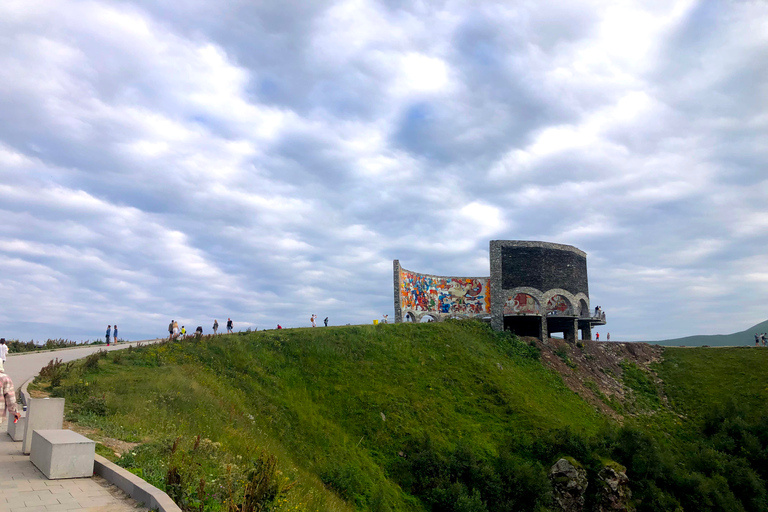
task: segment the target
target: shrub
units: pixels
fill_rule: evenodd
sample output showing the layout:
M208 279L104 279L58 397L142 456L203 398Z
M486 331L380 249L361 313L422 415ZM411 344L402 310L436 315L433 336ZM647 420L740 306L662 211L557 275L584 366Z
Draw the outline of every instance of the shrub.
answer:
M44 367L40 370L39 375L41 378L49 380L52 388L60 387L63 378L66 378L75 362L64 363L60 358L54 358Z
M98 416L107 416L108 410L105 395L100 397L96 396L90 396L83 402L79 405L79 412L83 414L92 414Z

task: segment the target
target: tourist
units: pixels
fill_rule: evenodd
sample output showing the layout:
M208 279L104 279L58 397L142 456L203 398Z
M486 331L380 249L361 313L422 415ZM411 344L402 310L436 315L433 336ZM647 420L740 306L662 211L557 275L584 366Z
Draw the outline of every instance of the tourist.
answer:
M203 330L202 326L198 326L195 332L197 337L202 336L203 332Z
M219 325L217 319L215 319L213 325L213 329L214 335L217 335L217 333Z
M181 338L184 339L186 335L186 331L184 326L182 324L181 331Z
M279 323L277 326L277 329L282 329L282 327Z
M608 332L606 338L607 341L610 341L610 332Z
M8 351L8 346L7 346L5 338L0 338L0 361L2 365L5 365Z
M169 336L169 342L173 337L173 326L174 320L172 320L169 324L168 328Z
M383 317L383 323L386 324L388 323L388 314L384 314Z
M599 332L597 332L596 335L596 341L599 341Z
M108 327L106 331L106 345L108 346L110 345L111 329L111 325L108 325Z
M313 313L310 319L311 325L312 327L316 327L316 321L317 315Z
M10 377L5 372L4 365L0 364L0 386L2 389L3 397L5 404L4 406L0 406L0 424L3 420L9 410L14 416L14 422L18 421L20 415L16 409L16 397L13 383Z
M328 325L329 318L327 316L324 320L324 324L326 328Z
M118 327L115 323L113 331L113 344L117 344L118 340Z
M768 340L766 333L763 333L761 337L762 343L763 346L765 347Z
M758 347L759 347L760 341L760 335L757 333L756 332L754 336L755 340L755 346Z
M176 339L179 335L179 331L178 322L174 320L172 323L172 339Z
M233 333L233 322L230 317L229 319L228 317L227 326L226 324L227 330L227 331L229 334Z

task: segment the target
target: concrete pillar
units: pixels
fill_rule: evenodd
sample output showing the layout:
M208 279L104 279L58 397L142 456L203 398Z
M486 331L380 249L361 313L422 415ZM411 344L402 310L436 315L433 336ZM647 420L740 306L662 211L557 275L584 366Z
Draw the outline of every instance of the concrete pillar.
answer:
M30 454L32 441L32 432L35 430L55 430L62 429L63 424L64 408L65 398L39 398L37 399L30 399L28 405L22 450L23 454Z
M592 340L591 326L592 325L588 324L586 326L581 329L582 333L582 340Z
M574 318L571 324L570 322L567 331L563 334L567 341L574 344L577 342L578 334L578 319Z
M549 337L548 327L547 323L547 319L546 315L542 315L541 318L540 334L540 338L542 341Z

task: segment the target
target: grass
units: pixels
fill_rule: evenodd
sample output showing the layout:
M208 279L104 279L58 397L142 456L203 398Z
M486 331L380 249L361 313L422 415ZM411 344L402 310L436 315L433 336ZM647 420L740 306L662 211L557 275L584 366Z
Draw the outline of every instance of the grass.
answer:
M248 459L264 450L277 456L282 472L297 485L291 494L293 507L327 510L369 509L376 503L395 510L421 510L425 507L390 478L414 444L428 437L436 450L448 452L464 444L482 457L494 457L512 439L533 441L541 431L567 427L588 436L595 433L608 421L568 389L559 377L539 364L536 349L476 322L447 322L428 325L408 324L272 331L187 341L107 354L93 361L80 363L53 393L67 397L70 418L107 436L124 441L145 443L134 458L142 459L144 477L163 487L163 454L178 435L187 441L198 436L220 444L227 457Z
M693 418L700 418L713 406L724 405L731 401L742 405L756 416L765 415L768 402L768 384L765 377L768 373L768 349L735 347L710 349L704 348L665 348L663 364L658 365L657 372L665 383L664 390L675 410Z
M545 472L560 456L571 456L587 468L595 500L596 475L607 460L626 466L640 512L662 510L768 510L763 461L768 457L767 415L768 389L762 376L768 374L768 351L737 349L666 349L664 361L653 367L664 381L662 388L647 371L630 363L623 364L623 382L633 396L623 428L604 417L566 387L560 377L542 366L536 348L477 322L452 322L296 329L201 338L95 355L73 365L51 364L41 385L56 395L66 397L68 418L96 431L100 437L138 444L124 450L118 462L173 495L185 510L231 511L254 495L256 481L267 510L396 511L449 510L549 510L551 493ZM584 385L599 392L594 381ZM566 349L557 356L569 361ZM102 447L100 453L115 455Z

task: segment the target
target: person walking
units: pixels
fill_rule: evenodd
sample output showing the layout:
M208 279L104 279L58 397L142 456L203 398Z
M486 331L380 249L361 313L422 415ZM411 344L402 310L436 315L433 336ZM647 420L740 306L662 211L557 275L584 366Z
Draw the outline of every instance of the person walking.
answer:
M186 336L186 331L184 326L182 324L181 331L181 337L183 340Z
M5 366L7 357L8 349L5 338L0 338L0 363Z
M312 327L316 327L316 321L317 315L313 313L310 319L311 325Z
M610 332L608 332L606 338L607 341L610 341Z
M228 317L227 326L226 325L227 329L228 334L234 333L233 332L233 322L230 317L229 319Z
M213 329L214 335L217 335L217 333L219 325L217 319L215 319L213 325Z
M596 335L596 341L599 341L599 332L597 332Z
M118 327L115 323L113 331L113 344L117 344L118 340Z
M755 340L755 346L757 347L759 346L760 338L759 334L757 333L756 332L754 336Z
M179 331L178 322L177 322L174 320L173 319L172 326L172 339L176 339L179 335Z
M17 412L16 405L16 398L14 386L11 378L5 372L4 365L0 364L0 387L2 391L4 401L4 405L0 407L0 424L6 416L7 412L11 412L14 416L14 421L18 421L21 415Z
M329 318L327 316L324 320L324 324L326 328L328 325Z
M169 340L171 340L173 336L173 319L169 324L168 328L169 336Z
M110 345L111 329L111 325L108 325L108 327L106 331L106 345L108 346Z

